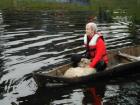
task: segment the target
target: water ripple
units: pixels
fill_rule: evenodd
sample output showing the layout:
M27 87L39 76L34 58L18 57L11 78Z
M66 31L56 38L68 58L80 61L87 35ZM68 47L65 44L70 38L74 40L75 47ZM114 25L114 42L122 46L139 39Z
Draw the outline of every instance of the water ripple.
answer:
M0 87L2 91L4 96L11 97L14 93L15 97L26 95L27 90L29 94L34 93L30 90L37 88L34 86L29 87L30 82L32 85L36 83L31 83L32 79L31 72L44 68L47 69L51 65L59 64L64 62L68 60L71 54L76 53L80 53L84 51L83 42L83 36L85 32L84 30L85 24L85 20L90 16L91 12L73 12L69 13L65 12L61 15L57 12L46 11L48 12L26 13L22 13L18 12L14 14L8 13L0 14L0 74ZM136 37L131 34L129 30L129 25L120 22L116 22L118 18L116 18L116 21L111 23L98 23L99 31L101 31L104 37L108 50L126 46L133 45ZM25 94L24 93L20 90L25 90ZM109 92L105 94L111 94L111 92ZM71 102L73 100L67 100ZM67 97L66 95L62 97ZM112 94L118 96L116 94Z

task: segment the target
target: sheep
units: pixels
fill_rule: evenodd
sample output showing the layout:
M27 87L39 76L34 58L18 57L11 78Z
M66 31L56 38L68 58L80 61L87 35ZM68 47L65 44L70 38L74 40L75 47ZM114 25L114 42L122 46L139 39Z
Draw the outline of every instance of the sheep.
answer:
M88 65L90 62L90 60L86 58L82 58L80 62L78 63L78 67L88 67Z
M68 69L64 74L64 77L69 77L67 78L76 77L84 76L94 73L96 73L96 69L94 68L90 68L88 65L90 62L91 61L85 58L82 58L78 65L78 67L73 68L73 67Z

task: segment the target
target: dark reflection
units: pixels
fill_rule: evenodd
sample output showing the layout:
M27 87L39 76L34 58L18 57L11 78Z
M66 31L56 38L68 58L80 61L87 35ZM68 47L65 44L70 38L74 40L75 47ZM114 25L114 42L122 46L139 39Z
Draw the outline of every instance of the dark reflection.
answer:
M140 41L140 21L138 20L134 17L132 18L131 19L132 23L129 24L129 30L133 38L133 43L137 44L135 45L140 44L139 39Z
M19 101L19 105L49 105L53 103L53 101L60 101L66 99L70 99L72 98L71 95L74 91L76 89L82 89L78 92L83 93L83 99L80 100L83 105L101 105L102 101L102 97L104 96L105 89L105 85L104 83L98 86L89 86L91 87L86 86L85 88L79 88L79 86L62 87L57 87L38 89L35 94L26 96L27 97L19 97L17 100L18 103ZM66 104L71 104L69 103L67 103L63 102ZM62 103L57 103L60 104ZM72 104L72 102L70 103Z
M34 29L40 29L41 26L40 26L42 23L41 17L39 16L41 16L41 12L37 11L39 12L36 11L36 12L31 11L33 12L21 11L17 11L3 10L3 21L4 19L3 23L6 24L7 24L9 25L4 28L7 29L7 30L12 32L13 31L17 30L18 31L17 29L28 28L34 27Z
M89 5L90 4L90 0L56 0L58 1L54 0L47 0L47 2L53 2L66 3L75 3L73 4L77 3L75 4L85 5Z
M83 105L102 105L103 101L102 103L102 99L104 96L105 88L105 84L103 83L101 84L99 86L99 84L93 87L91 87L84 89L84 97L82 101Z
M104 22L109 23L113 22L113 20L112 13L113 15L112 11L104 7L99 7L98 20L99 22L104 23Z
M62 96L67 95L66 99L67 98L70 98L69 94L73 93L72 92L72 90L73 88L66 87L68 88L63 88L55 87L57 88L52 88L38 89L35 94L26 96L27 97L20 97L16 100L19 102L19 105L50 105L53 101L58 100L62 100L65 98Z
M76 3L83 5L89 5L90 4L90 0L68 0L69 2Z

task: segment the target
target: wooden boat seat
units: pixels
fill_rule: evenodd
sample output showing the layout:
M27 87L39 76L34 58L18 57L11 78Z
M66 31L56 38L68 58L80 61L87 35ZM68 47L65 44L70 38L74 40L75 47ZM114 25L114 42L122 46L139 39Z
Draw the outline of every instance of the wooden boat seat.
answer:
M128 60L133 62L134 61L140 61L140 58L135 56L129 55L130 54L123 53L119 51L117 55Z

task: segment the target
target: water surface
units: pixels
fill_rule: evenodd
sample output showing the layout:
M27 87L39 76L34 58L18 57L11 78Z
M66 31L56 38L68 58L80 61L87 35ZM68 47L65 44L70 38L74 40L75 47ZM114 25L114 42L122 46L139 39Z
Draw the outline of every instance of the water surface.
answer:
M79 88L65 89L59 89L58 91L52 90L47 91L42 93L37 91L37 87L32 77L32 72L37 70L50 68L54 65L60 64L69 61L69 56L73 53L77 53L80 49L80 53L84 51L83 44L83 36L85 32L85 25L88 20L95 15L95 11L21 11L12 11L2 10L0 13L0 92L0 104L3 105L19 104L22 105L58 105L62 104L67 105L67 104L76 105L81 105L83 99L87 101L84 102L88 102L85 97L89 97L89 95L83 93L83 89ZM140 44L140 38L139 34L140 28L140 23L134 23L129 16L124 16L120 15L116 16L111 16L106 13L107 18L103 18L102 13L96 16L95 22L97 23L99 29L102 33L104 37L108 50L114 49L122 47L136 45ZM138 80L124 83L124 84L119 83L114 85L106 84L104 87L99 85L99 88L101 88L104 95L102 95L102 102L106 105L119 105L117 104L126 105L138 105L139 102L140 84L139 78ZM132 31L132 26L136 26L135 30Z

